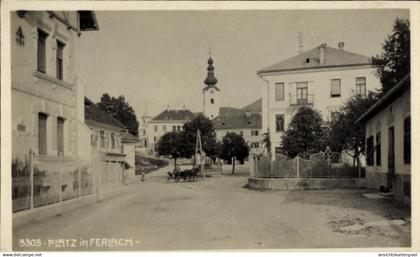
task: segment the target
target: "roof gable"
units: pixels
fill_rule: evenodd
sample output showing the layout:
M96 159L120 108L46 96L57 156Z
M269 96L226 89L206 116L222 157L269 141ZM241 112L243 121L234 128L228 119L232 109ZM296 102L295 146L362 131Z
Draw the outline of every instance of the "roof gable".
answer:
M85 122L93 121L100 124L103 124L114 127L114 128L119 130L127 128L121 123L115 119L111 117L101 109L89 99L85 97L84 105L85 115Z
M318 46L303 53L284 60L276 64L270 66L259 71L258 70L258 74L272 72L281 71L300 70L318 68L324 68L342 66L347 66L368 65L372 64L371 58L365 56L340 49L325 46L325 61L322 65L320 62L320 50L321 46ZM309 63L307 62L309 59Z

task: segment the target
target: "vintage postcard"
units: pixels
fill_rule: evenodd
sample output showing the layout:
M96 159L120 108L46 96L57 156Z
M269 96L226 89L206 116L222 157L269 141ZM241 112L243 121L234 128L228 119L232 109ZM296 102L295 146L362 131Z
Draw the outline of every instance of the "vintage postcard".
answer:
M307 250L397 249L407 251L419 248L414 226L416 205L415 169L414 118L418 57L419 4L414 2L349 3L183 2L178 5L148 2L110 3L64 2L59 3L10 1L2 4L2 96L1 229L2 251L42 252L47 251L100 251Z

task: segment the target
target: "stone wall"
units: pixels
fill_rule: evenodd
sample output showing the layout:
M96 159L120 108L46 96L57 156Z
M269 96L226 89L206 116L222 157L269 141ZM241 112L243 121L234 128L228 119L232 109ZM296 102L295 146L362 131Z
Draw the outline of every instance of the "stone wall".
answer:
M309 179L305 178L284 178L280 179L272 178L248 178L248 185L251 189L264 190L299 190L332 189L346 189L365 188L366 184L366 180L363 178L312 178Z

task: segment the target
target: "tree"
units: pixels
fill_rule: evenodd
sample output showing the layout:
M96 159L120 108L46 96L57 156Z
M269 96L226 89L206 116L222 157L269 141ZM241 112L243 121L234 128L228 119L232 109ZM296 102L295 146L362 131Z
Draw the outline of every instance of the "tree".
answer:
M385 93L394 86L406 75L410 72L410 24L408 20L400 19L397 18L394 23L392 33L388 36L383 45L382 55L373 57L373 63L376 68L376 74L382 84L382 89L381 94Z
M249 147L242 136L237 134L233 132L229 132L223 137L222 142L220 153L219 157L225 160L229 160L232 158L240 160L243 160L248 157L249 153ZM232 174L234 174L235 168L235 161L233 161L232 166Z
M212 122L207 118L201 114L192 120L184 124L183 129L183 133L185 133L185 138L187 141L187 150L191 153L190 157L194 154L196 141L197 137L197 131L200 130L201 139L203 150L206 154L206 155L214 160L217 156L219 152L219 147L217 143L216 136Z
M106 93L104 93L101 98L101 101L97 105L111 117L117 120L127 127L129 132L134 135L138 135L139 122L138 121L135 113L133 109L125 99L122 95L117 98L113 97Z
M365 144L365 127L361 124L355 124L355 122L362 114L366 112L371 105L377 101L378 93L370 91L366 97L358 96L354 96L348 100L342 108L341 108L337 118L330 123L329 136L328 141L333 151L344 151L348 154L353 157L355 165L356 159L359 163L359 155L364 152Z
M168 132L161 137L157 143L155 147L158 154L162 156L170 156L170 158L174 159L174 164L176 168L176 160L179 158L183 157L188 158L191 156L185 147L186 145L185 135L181 132Z
M323 121L320 113L308 107L301 107L294 116L288 128L282 136L282 142L280 148L284 154L292 158L296 157L298 155L302 157L307 157L311 154L324 150L326 146L326 133Z

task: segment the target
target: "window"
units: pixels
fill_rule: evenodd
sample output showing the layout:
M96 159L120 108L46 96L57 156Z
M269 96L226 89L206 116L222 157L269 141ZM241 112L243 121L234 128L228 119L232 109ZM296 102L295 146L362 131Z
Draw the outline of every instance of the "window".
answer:
M114 149L116 148L115 135L114 133L111 133L111 148Z
M356 79L356 95L365 96L366 96L366 78L364 77L359 77L357 78Z
M239 132L240 137L241 136L245 135L244 134L242 130L240 131Z
M154 127L154 131L157 132L158 130L158 126L156 124Z
M376 137L376 166L381 166L381 132L379 132L381 131L377 132Z
M154 137L154 142L158 141L157 140L157 137L155 135Z
M211 105L212 104L214 104L214 99L212 97L210 100Z
M38 29L38 35L37 62L37 68L39 72L45 73L46 71L46 40L48 36L48 34Z
M63 50L65 45L59 41L57 41L56 58L56 76L58 80L63 80Z
M298 82L296 83L297 97L296 95L297 102L295 102L299 105L300 104L307 104L308 102L308 86L307 82Z
M410 164L411 162L411 117L409 116L404 119L404 131L403 140L404 140L403 144L403 148L404 154L403 152L404 159L404 163L406 164Z
M275 147L275 153L282 153L281 148L279 147Z
M340 97L341 95L341 80L339 79L332 79L331 82L331 97Z
M57 153L59 156L64 154L64 119L60 117L58 117L57 120Z
M96 133L92 133L91 136L91 146L96 147L97 145L97 135Z
M252 130L251 132L251 136L258 136L259 135L259 131L257 130Z
M147 135L146 134L146 130L143 130L143 136Z
M23 46L25 43L24 38L25 40L25 37L21 28L21 26L19 26L18 30L16 32L16 41L19 46Z
M275 100L278 101L283 101L284 99L284 83L275 83Z
M100 133L100 147L104 148L105 146L105 135L104 131L101 130Z
M277 115L275 116L276 126L276 132L280 132L284 131L284 115L280 114L281 115Z
M166 132L166 125L163 125L163 132Z
M108 133L105 133L105 148L109 148L109 142L110 138Z
M373 136L371 136L367 138L366 147L366 163L368 166L372 166L374 163L373 159L374 155L374 147Z
M38 113L38 150L40 155L46 155L47 153L47 120L48 116L46 114L42 113Z
M173 126L172 129L173 132L176 132L176 126Z
M255 142L251 143L251 148L259 148L259 143L258 142Z

